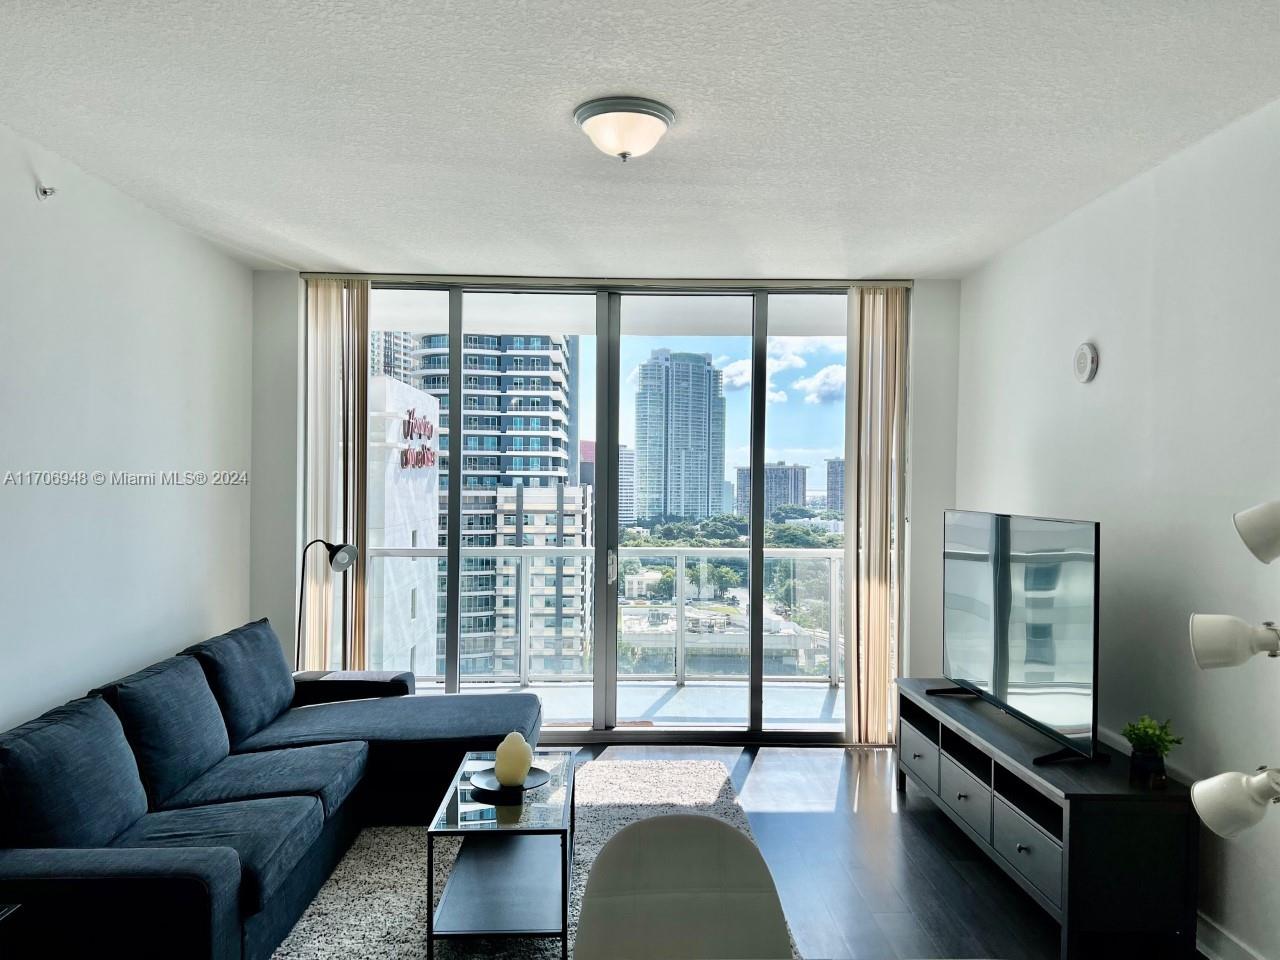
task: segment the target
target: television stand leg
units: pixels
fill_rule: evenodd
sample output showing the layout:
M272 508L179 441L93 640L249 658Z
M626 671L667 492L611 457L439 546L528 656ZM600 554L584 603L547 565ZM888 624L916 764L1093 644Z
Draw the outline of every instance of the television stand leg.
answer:
M1039 766L1051 765L1065 763L1104 763L1109 762L1109 755L1102 753L1096 753L1092 756L1087 756L1068 748L1064 748L1038 757L1033 759L1033 764Z
M957 686L950 687L926 688L925 694L931 696L969 697L978 698L980 695L969 689Z

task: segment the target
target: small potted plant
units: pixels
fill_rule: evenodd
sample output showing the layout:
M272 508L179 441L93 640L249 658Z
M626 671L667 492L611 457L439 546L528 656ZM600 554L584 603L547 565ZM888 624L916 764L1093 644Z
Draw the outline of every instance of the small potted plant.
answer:
M1159 724L1146 714L1136 721L1129 723L1121 731L1132 747L1130 762L1130 780L1132 784L1148 789L1162 789L1168 784L1164 758L1173 747L1182 743L1184 739L1172 733L1170 719Z

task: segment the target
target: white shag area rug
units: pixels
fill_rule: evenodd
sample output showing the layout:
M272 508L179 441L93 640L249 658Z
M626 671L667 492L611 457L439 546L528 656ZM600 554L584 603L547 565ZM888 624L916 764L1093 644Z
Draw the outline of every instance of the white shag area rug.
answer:
M425 827L383 827L364 830L274 956L274 960L414 960L425 959L428 900L425 880L427 852ZM590 868L601 848L619 829L636 820L673 813L696 813L717 817L751 836L747 818L737 801L726 766L716 761L593 761L580 765L575 778L576 828L570 908L570 953L571 957L578 911ZM560 940L521 939L497 941L436 941L435 956L444 960L459 958L559 958ZM438 902L460 841L450 838L436 840L434 890Z

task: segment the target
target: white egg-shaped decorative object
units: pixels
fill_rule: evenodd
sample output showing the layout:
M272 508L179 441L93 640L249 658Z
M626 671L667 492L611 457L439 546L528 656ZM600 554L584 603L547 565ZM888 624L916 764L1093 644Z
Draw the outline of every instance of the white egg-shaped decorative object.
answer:
M496 749L494 773L500 784L507 787L517 787L523 785L532 764L533 751L531 747L519 732L510 732Z

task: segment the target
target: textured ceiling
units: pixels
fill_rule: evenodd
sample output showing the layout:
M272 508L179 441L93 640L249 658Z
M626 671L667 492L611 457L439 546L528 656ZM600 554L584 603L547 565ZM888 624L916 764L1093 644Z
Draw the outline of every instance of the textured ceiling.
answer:
M960 0L945 3L896 0L627 0L424 3L386 0L38 0L0 0L0 121L254 261L315 269L536 275L807 278L953 276L1235 118L1280 96L1280 15L1275 2ZM654 153L624 166L598 153L570 120L579 101L620 92L655 97L675 108L677 124Z

